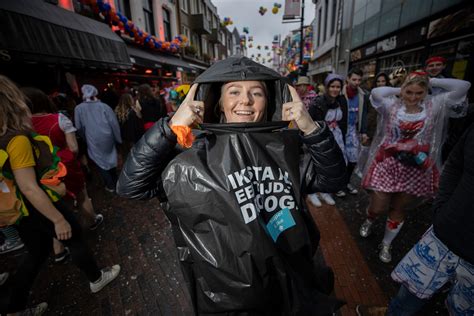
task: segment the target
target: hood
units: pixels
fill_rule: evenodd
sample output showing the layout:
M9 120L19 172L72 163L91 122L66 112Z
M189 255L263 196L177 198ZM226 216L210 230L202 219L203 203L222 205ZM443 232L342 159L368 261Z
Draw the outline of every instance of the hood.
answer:
M281 121L281 108L284 103L291 101L291 96L287 86L285 85L290 83L287 79L271 69L253 61L246 57L231 57L217 62L196 78L195 83L199 84L198 90L195 99L205 103L205 112L204 123L219 123L220 119L220 112L217 106L220 96L221 87L225 83L236 81L261 81L265 82L267 89L267 121Z

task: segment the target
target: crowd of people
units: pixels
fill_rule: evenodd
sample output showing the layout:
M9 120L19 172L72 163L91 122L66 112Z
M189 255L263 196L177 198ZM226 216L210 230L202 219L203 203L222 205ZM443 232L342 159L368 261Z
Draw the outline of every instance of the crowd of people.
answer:
M172 224L177 247L189 249L194 265L198 265L200 249L195 248L193 227L185 227L190 211L206 214L208 207L226 218L226 213L218 205L228 187L221 188L214 172L204 183L195 178L195 171L205 178L207 167L199 171L198 160L205 156L210 162L214 158L210 148L226 133L210 128L206 131L206 124L223 124L235 127L235 123L258 124L282 121L292 121L285 133L297 128L298 158L301 179L285 175L285 182L293 185L287 198L295 201L294 209L307 210L303 195L316 207L338 204L336 199L358 194L362 189L369 194L370 202L358 232L363 239L370 236L374 222L386 212L384 237L380 244L379 258L384 264L392 261L391 246L404 224L407 213L417 201L434 200L435 217L432 226L393 271L392 278L402 284L398 294L384 310L388 315L411 315L421 308L432 295L448 282L453 283L446 303L453 316L474 312L474 257L467 240L472 240L474 172L472 168L474 131L464 118L472 113L466 97L470 82L446 77L444 71L446 59L437 56L427 59L424 68L410 73L401 67L390 74L381 73L374 77L374 86L370 91L360 87L365 74L359 69L353 68L346 74L328 74L323 83L314 88L308 77L300 76L292 88L275 72L244 58L219 62L201 75L193 86L183 85L167 91L166 98L160 98L147 83L114 98L99 98L99 90L89 83L81 86L82 102L76 105L73 99L63 94L49 95L34 87L18 87L6 77L0 75L0 182L4 204L0 208L0 254L27 248L26 257L12 276L0 269L0 314L29 313L40 316L47 308L47 303L27 307L29 292L43 262L52 254L56 263L70 257L89 280L91 292L96 293L116 278L120 271L120 265L100 269L82 237L84 229L94 230L105 221L103 214L97 213L87 191L87 178L93 168L98 171L106 192L130 198L159 198ZM308 268L319 242L318 230L307 217L293 219L290 207L284 207L289 227L298 226L303 232L297 236L306 241L305 246L289 247L295 239L281 228L274 241L281 254L275 256L288 272L285 281L292 290L299 289L302 298L317 294L318 300L296 303L282 298L278 308L298 313L323 305L334 313L340 304L330 298L333 284L321 285L318 270ZM202 285L188 260L182 259L183 269L197 312L214 312L225 307L216 298L212 304L204 296L224 292L215 278ZM233 285L253 281L241 278L255 272L242 261L239 265L240 275L232 275L230 268L224 286L234 300L233 310L260 311L265 300L255 302L245 297L261 293L252 286L237 289L240 296L232 296ZM199 189L189 195L189 201L201 201L203 192L216 201L183 211L183 202L174 198L174 192L184 191L187 184ZM249 163L234 139L234 148L224 150L225 157L239 166ZM234 244L224 238L217 245L222 248L211 254L218 268L221 252L236 256ZM265 191L256 186L245 193L251 198L255 196L255 207L269 205L264 199ZM173 169L179 157L194 157L196 164L188 174L184 174L186 159L178 169ZM260 222L252 229L271 235L271 218L264 229ZM86 224L82 228L70 210L77 207ZM358 306L358 315L370 315L376 307ZM257 263L262 254L248 247L239 252L252 254ZM288 159L289 154L268 158L281 169L278 161ZM240 182L257 175L243 168ZM175 177L179 171L186 180L185 185ZM276 145L290 146L275 136ZM280 283L280 294L290 290ZM232 62L232 70L226 70L226 62ZM262 132L266 125L259 125L256 131ZM286 237L284 246L276 242ZM125 165L119 167L120 156ZM212 225L205 229L219 229Z

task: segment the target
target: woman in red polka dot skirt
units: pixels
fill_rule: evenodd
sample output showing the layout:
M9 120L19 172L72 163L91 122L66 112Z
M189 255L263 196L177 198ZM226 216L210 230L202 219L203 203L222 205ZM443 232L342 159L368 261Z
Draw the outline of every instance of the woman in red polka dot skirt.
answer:
M383 87L372 89L371 103L378 112L381 119L379 132L371 146L369 163L361 185L370 192L370 201L366 219L360 227L360 235L367 238L370 234L372 226L377 216L382 213L388 208L389 212L386 223L384 237L380 247L379 259L386 263L391 261L391 244L403 225L407 205L414 199L418 197L432 197L438 189L440 162L439 158L445 124L448 117L458 117L466 114L467 108L466 94L470 86L470 82L454 79L429 79L425 72L412 72L400 88ZM442 88L444 93L434 96L428 94L430 87Z

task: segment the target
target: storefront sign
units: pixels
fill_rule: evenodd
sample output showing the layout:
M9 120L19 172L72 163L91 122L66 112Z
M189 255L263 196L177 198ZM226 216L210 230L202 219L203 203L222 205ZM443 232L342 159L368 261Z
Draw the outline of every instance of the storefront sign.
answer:
M376 53L377 49L377 47L375 44L365 49L365 56L369 56L375 53Z
M301 15L300 10L301 12L300 4L301 0L285 0L285 4L284 11L283 20L292 20Z
M390 51L396 49L397 47L397 36L393 36L391 37L381 41L377 42L377 53Z

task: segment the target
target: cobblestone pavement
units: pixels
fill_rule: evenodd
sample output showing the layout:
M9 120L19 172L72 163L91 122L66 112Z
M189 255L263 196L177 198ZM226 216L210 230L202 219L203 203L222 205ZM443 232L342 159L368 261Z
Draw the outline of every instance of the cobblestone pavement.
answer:
M100 293L91 294L86 280L70 262L63 264L52 264L50 261L40 274L33 288L32 303L46 301L50 304L47 315L192 315L192 307L179 266L169 223L160 209L157 200L147 201L130 201L105 192L93 183L88 187L97 210L105 215L105 222L97 231L85 233L87 239L101 267L119 263L123 269L120 276ZM383 304L396 293L398 286L388 276L395 265L419 238L429 225L431 217L429 208L421 207L411 214L403 228L400 236L395 241L393 251L393 261L390 265L380 263L377 256L377 246L383 235L383 220L377 223L372 237L366 240L357 237L358 228L363 219L362 213L367 204L367 196L361 193L357 196L352 196L337 200L337 207L310 208L320 228L322 237L321 246L325 261L333 267L336 275L336 295L347 300L349 304L341 310L341 315L354 315L354 306L361 303L368 304ZM447 315L442 303L444 295L441 295L418 315ZM0 257L0 265L13 269L17 261L21 259L21 252L14 254Z

